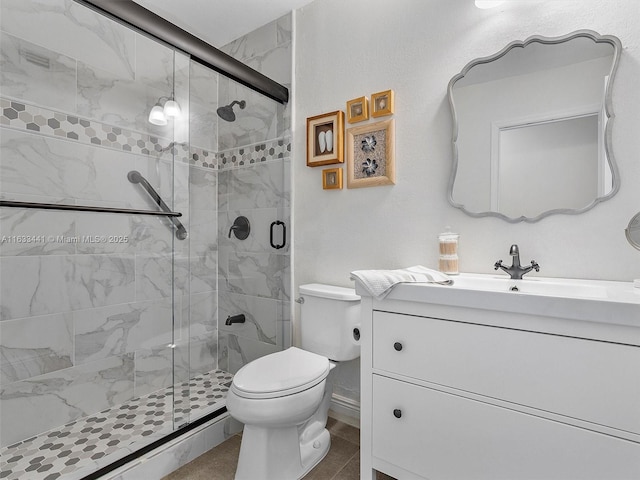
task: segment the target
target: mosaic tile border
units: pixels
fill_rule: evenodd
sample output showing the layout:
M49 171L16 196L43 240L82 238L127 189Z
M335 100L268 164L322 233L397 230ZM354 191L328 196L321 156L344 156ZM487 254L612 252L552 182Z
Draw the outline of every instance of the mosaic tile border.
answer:
M186 145L177 144L168 139L148 134L133 131L90 120L74 115L59 112L2 97L0 101L0 125L23 131L72 140L84 144L104 147L140 155L149 155L162 153L170 150L182 161L187 162L188 156Z
M291 156L291 141L289 137L284 139L277 139L252 145L231 149L217 153L218 161L218 169L226 169L252 165L258 163L281 159Z
M217 154L213 152L197 147L191 146L191 152L189 162L190 165L202 168L213 169L217 169Z
M180 161L198 167L210 169L224 169L248 166L253 164L285 158L291 154L291 138L273 140L227 150L218 153L192 146L189 151L187 145L173 142L169 139L130 130L28 104L24 102L0 97L0 125L13 129L76 141L83 144L103 147L140 155L157 155L169 151Z
M0 480L15 480L28 478L32 480L79 479L98 468L107 465L158 438L170 433L173 420L172 404L175 404L176 422L179 423L179 416L194 413L198 417L224 406L228 389L234 375L221 370L213 370L182 384L175 389L170 388L141 397L91 416L77 420L58 429L52 430L0 450L0 456L3 460L0 469Z

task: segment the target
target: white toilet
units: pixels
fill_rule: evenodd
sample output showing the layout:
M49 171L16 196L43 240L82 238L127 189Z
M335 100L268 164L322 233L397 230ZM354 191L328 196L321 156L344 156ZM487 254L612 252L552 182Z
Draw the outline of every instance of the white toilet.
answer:
M360 356L359 330L360 316L360 298L353 289L319 284L300 285L301 305L300 329L302 349L294 347L262 357L247 364L236 373L227 396L227 408L232 417L245 424L235 480L298 480L323 459L330 447L330 437L325 427L332 393L332 385L328 377L336 361L348 361Z

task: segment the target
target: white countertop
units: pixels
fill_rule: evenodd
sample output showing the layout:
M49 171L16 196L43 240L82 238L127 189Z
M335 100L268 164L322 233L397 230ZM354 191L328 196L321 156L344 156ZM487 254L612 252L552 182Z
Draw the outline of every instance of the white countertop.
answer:
M640 288L635 288L632 282L532 277L521 280L512 280L503 275L479 274L463 273L452 277L454 285L443 285L423 283L396 284L385 299L443 305L571 319L640 327ZM357 280L356 291L360 296L371 296ZM374 308L379 304L380 300L374 300ZM519 291L510 291L515 285Z

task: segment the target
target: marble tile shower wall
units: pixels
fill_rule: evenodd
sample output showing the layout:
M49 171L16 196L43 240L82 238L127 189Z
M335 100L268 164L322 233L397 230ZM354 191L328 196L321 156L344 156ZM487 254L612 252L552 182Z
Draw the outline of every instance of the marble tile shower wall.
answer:
M220 122L218 134L218 152L263 142L268 139L291 137L291 106L283 106L228 79L220 78L219 99L221 105L226 105L235 100L246 100L246 107L234 123ZM222 47L221 50L270 78L290 88L292 80L292 15L288 14L245 35Z
M284 249L274 249L270 243L270 227L272 222L279 220L290 226L290 210L288 181L290 169L290 157L281 160L262 163L249 168L223 170L219 172L218 198L219 212L218 226L219 297L218 314L219 322L220 368L234 373L247 362L266 354L281 350L290 345L290 258L288 237ZM248 217L252 231L246 240L239 240L233 235L229 236L229 229L235 218L241 215ZM224 325L224 318L241 313L245 314L247 321L243 324ZM274 227L274 242L281 243L282 227Z
M200 133L209 128L212 117L198 112L217 95L217 84L208 85L209 92L196 91L189 99L190 75L197 86L201 73L187 58L69 0L2 0L0 23L0 195L3 199L153 209L145 195L125 178L129 170L139 170L182 217L190 235L187 242L176 241L163 218L129 215L78 213L3 208L0 212L0 341L0 447L172 384L172 357L177 358L176 382L217 367L216 157L209 137ZM188 149L189 124L152 127L145 119L152 104L174 90L187 119L191 105L198 116L192 123L197 147ZM174 318L179 328L173 338ZM167 348L174 341L180 348Z
M290 255L288 237L284 249L274 249L270 243L270 227L272 222L279 220L287 225L287 236L290 231L290 171L291 145L290 106L284 107L221 77L219 93L221 106L236 100L247 100L246 110L237 111L237 120L232 123L220 122L218 132L220 170L218 179L219 239L219 367L233 373L249 361L290 346ZM222 50L289 88L292 77L292 15L288 14L228 44ZM251 225L251 235L244 241L229 236L229 229L238 215L247 216ZM247 323L224 326L224 318L239 313L245 313ZM276 242L280 243L281 227L276 227L274 231Z
M291 148L289 111L232 83L184 57L69 0L2 0L0 20L0 198L16 200L86 204L145 209L153 207L125 177L132 168L141 172L182 217L190 235L187 242L176 241L162 219L141 216L10 209L0 210L0 237L32 239L26 241L4 241L0 249L0 447L164 387L175 382L218 367L234 372L249 360L289 345L289 247L276 251L269 246L269 222L278 219L289 225L289 160ZM273 48L247 59L267 73L278 70L280 83L291 84L291 18L287 16L260 30L274 32ZM173 91L190 122L163 128L149 125L145 117L159 97ZM240 94L249 104L236 124L218 125L215 108ZM250 217L256 235L240 246L228 238L228 223L238 212ZM249 320L243 329L224 330L218 342L218 318L242 308ZM176 349L166 348L171 341L179 345ZM178 326L172 339L174 318ZM177 371L171 371L175 355Z

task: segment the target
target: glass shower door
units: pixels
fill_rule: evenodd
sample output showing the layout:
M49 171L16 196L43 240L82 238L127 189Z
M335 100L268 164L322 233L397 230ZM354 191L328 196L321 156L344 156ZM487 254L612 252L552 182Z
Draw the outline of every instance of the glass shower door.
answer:
M189 296L189 239L179 232L178 220L189 234L189 58L77 3L66 0L49 0L46 11L36 0L3 0L1 4L0 127L0 278L0 445L2 478L39 478L58 471L67 478L78 478L172 431L185 420L174 411L174 399L189 376L188 317L183 318L183 299ZM183 216L147 215L165 208ZM149 116L157 105L166 119Z
M228 79L159 42L70 0L25 0L0 1L0 412L0 479L43 478L57 473L68 479L80 478L206 415L222 411L232 374L248 361L289 346L290 302L290 110ZM252 233L246 242L228 236L236 216L244 216L251 221ZM286 20L273 23L275 37L288 46ZM224 325L227 316L244 313L246 324ZM181 216L148 215L165 208Z

